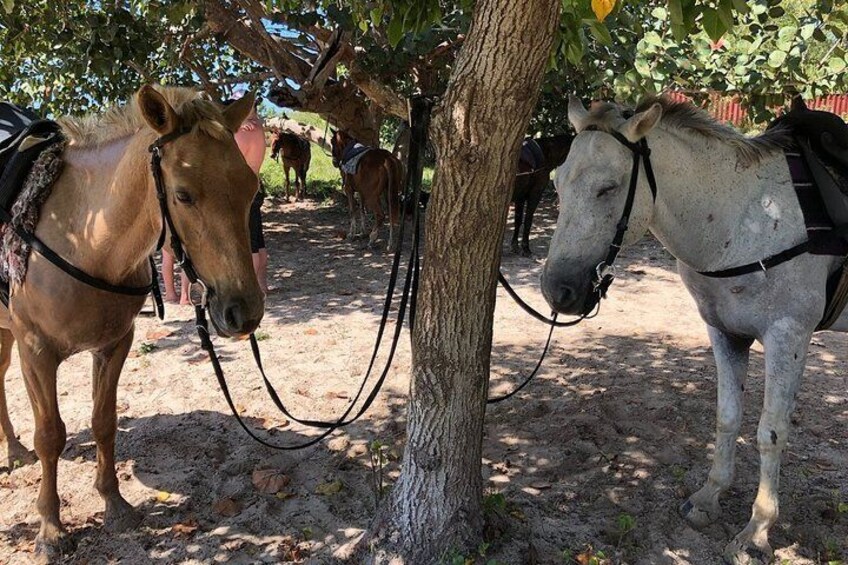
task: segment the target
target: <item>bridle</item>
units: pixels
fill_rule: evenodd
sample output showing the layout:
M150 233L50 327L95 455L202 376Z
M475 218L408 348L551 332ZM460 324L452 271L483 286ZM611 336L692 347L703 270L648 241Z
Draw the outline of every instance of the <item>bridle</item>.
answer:
M651 151L644 137L637 142L632 142L618 132L601 130L595 126L589 126L582 131L599 131L611 135L620 143L630 150L633 157L629 185L624 207L622 214L616 226L616 232L608 248L607 255L595 268L591 289L584 308L583 316L597 307L602 298L604 298L616 275L615 262L622 248L623 240L629 226L630 217L635 199L641 162L644 168L647 181L651 191L652 203L656 204L657 190L656 181L650 159Z

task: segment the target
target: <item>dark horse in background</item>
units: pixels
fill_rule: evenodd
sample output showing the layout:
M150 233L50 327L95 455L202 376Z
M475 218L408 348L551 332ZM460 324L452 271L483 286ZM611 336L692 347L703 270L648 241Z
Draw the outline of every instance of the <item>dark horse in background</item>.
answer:
M515 206L515 223L511 246L513 252L526 256L532 256L529 244L529 237L535 212L545 188L550 180L550 173L565 161L574 138L573 134L562 134L556 136L533 139L528 137L523 143L519 159L519 170L514 187L512 200ZM518 239L523 224L523 235L520 249Z
M290 200L290 170L294 169L295 173L296 191L295 196L297 201L302 201L306 193L306 181L311 159L311 149L309 141L287 131L278 131L273 138L271 158L277 160L279 155L285 174L286 202Z
M362 233L365 229L364 207L374 214L375 220L369 236L369 244L373 245L378 237L380 228L388 215L390 219L389 238L389 248L393 247L393 226L399 222L400 193L404 180L404 170L400 161L389 152L383 149L366 146L356 141L352 136L341 130L332 130L332 144L333 164L341 170L343 188L348 198L350 217L350 229L348 238L356 236L356 200L353 193L358 192L361 199L359 214ZM385 201L387 212L382 208Z

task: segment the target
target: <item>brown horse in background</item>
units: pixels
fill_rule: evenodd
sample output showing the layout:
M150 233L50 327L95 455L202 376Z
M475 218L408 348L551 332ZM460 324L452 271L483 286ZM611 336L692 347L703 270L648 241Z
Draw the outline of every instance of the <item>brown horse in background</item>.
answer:
M532 256L529 244L529 237L535 213L545 188L550 183L550 173L565 161L574 137L571 133L550 137L536 138L535 141L541 150L542 162L535 165L525 160L523 151L519 161L519 170L514 187L512 200L515 206L515 220L514 231L511 244L512 251L528 257ZM520 249L518 239L523 225L523 235Z
M302 201L306 194L306 187L307 175L311 159L311 149L310 142L288 131L280 131L275 134L272 144L271 159L277 159L280 155L285 174L286 194L286 201L290 200L290 170L294 168L296 185L296 201Z
M332 130L331 142L334 165L340 168L341 172L343 188L348 198L350 217L350 229L348 237L353 238L356 234L356 202L354 193L358 192L362 201L359 211L362 232L366 231L363 207L374 213L375 221L369 236L369 244L373 245L379 234L379 230L386 218L383 206L384 198L386 203L390 220L389 237L389 249L394 245L393 226L399 222L400 193L404 178L404 170L401 162L388 151L377 148L366 148L353 173L345 172L343 167L352 160L347 157L358 144L352 136L341 130Z
M62 156L64 167L41 211L35 234L65 260L88 274L115 285L138 286L149 284L153 275L148 259L157 244L163 221L150 163L149 147L158 137L178 135L162 146L161 170L167 205L175 227L198 274L207 287L209 315L220 335L248 336L263 318L264 300L253 269L248 238L248 211L259 181L242 156L232 136L252 109L254 97L248 94L224 109L192 89L144 86L126 107L113 109L99 117L60 120L68 144ZM60 520L60 501L57 489L57 463L66 443L66 429L59 412L57 393L57 368L65 359L81 351L93 352L93 404L91 428L97 451L96 487L105 503L104 528L115 532L136 526L142 518L120 493L115 469L116 399L119 376L133 341L134 321L146 298L111 293L83 284L33 251L23 282L12 286L9 308L0 308L0 384L9 365L10 348L17 340L22 372L35 419L34 447L43 471L36 505L42 522L35 542L39 560L53 560L61 555L65 532ZM15 436L0 385L0 442L6 443L10 467L31 457Z

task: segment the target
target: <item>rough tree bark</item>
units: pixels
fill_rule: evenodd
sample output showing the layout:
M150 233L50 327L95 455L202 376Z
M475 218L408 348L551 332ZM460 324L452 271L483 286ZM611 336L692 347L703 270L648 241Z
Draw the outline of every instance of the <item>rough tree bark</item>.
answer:
M427 220L425 257L413 341L413 361L406 445L400 479L393 489L391 502L360 547L378 563L399 555L406 563L435 563L450 550L471 551L479 542L483 526L481 460L483 424L488 387L496 281L506 217L516 170L520 143L536 101L559 16L560 0L477 0L470 30L451 76L445 97L434 112L430 134L438 158Z

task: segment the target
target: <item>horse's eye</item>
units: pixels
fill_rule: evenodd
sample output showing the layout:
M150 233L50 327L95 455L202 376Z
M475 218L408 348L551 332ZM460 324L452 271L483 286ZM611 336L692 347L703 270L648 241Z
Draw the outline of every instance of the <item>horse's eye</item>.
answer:
M179 190L174 193L176 198L179 202L187 204L192 204L193 200L190 194L185 191Z
M606 185L603 187L598 191L596 196L599 198L613 191L617 188L617 185L613 184L609 184L611 185Z

